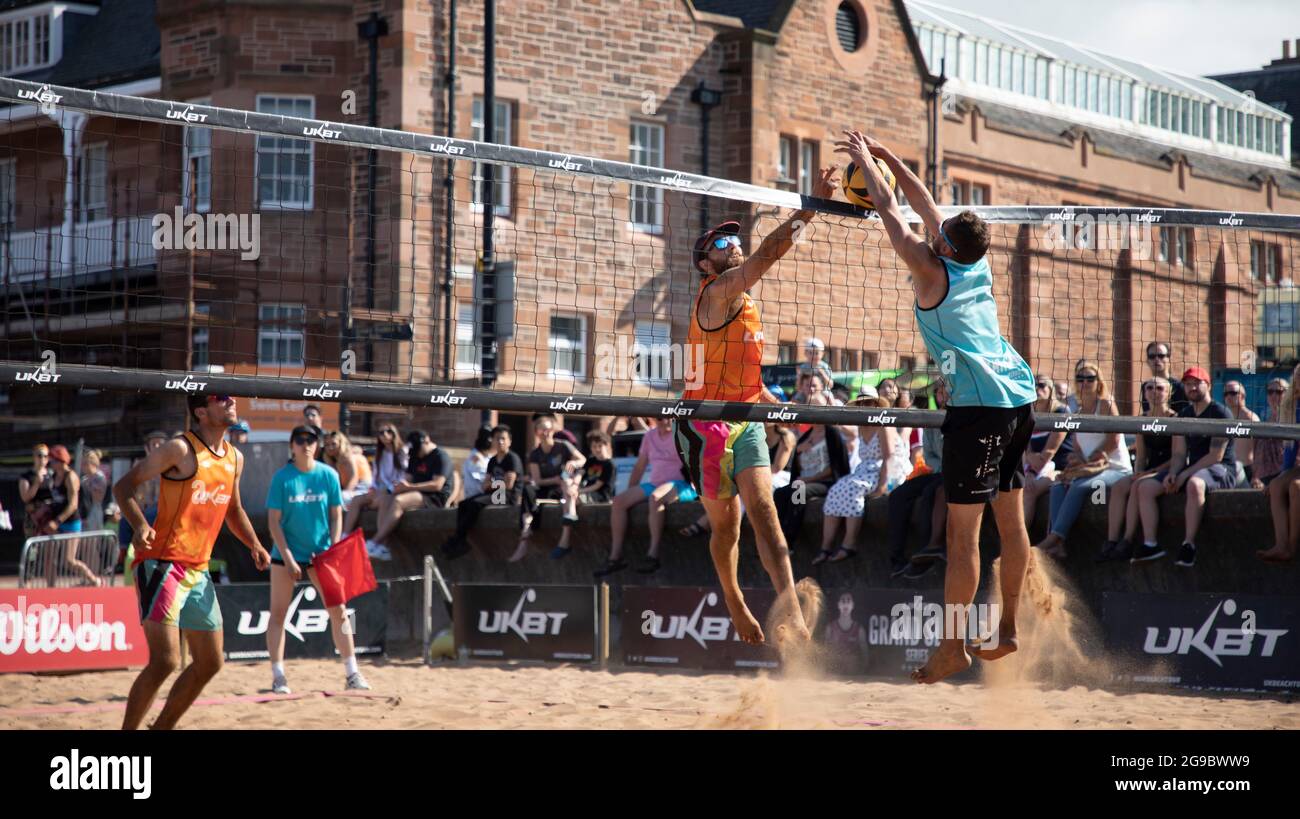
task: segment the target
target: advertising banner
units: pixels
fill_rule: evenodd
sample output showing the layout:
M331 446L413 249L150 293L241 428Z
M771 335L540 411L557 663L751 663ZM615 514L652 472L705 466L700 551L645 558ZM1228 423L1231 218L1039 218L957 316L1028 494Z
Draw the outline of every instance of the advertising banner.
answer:
M72 671L142 666L148 663L148 650L133 589L122 587L100 588L0 589L0 672Z
M597 656L597 586L458 584L453 591L453 618L457 651L465 650L472 659L519 659L573 662L593 662Z

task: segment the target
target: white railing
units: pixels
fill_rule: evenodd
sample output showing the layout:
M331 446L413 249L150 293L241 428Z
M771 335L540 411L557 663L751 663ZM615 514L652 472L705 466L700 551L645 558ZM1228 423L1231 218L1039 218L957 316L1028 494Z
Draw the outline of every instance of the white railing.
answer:
M62 224L10 235L8 248L0 247L0 271L8 282L22 282L43 279L48 268L51 278L109 269L129 264L133 266L154 264L157 260L157 252L152 244L151 217L138 216L129 219L105 220L75 223L70 238L69 266L64 264L63 243L65 239Z

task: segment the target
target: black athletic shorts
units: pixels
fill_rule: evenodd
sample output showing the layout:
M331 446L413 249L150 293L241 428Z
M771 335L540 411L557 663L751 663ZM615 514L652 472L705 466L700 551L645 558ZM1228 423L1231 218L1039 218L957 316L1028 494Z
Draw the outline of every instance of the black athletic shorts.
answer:
M1016 408L972 407L948 407L943 425L942 472L947 502L956 503L983 503L996 497L998 491L1008 491L1025 485L1020 463L1033 431L1032 403Z

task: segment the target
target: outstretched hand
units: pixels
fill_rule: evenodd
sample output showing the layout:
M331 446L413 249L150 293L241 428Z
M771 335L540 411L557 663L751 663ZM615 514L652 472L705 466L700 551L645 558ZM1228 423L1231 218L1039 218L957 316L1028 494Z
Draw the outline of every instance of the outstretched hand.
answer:
M834 166L827 166L819 171L818 179L815 183L812 190L812 196L819 198L828 199L832 198L838 184L837 173L837 168Z
M868 156L870 149L869 137L859 131L853 130L843 130L845 138L834 143L836 152L847 154L854 163L864 168L869 164Z

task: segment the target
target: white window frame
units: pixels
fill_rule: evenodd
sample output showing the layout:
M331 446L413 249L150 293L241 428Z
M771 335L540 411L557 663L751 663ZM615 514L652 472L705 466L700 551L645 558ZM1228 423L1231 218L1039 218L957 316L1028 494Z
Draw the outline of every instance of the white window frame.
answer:
M13 225L16 220L16 205L15 201L16 189L16 177L17 161L16 157L0 158L0 225Z
M455 337L454 367L457 372L481 374L481 346L479 342L479 326L477 306L473 301L457 302ZM466 347L473 352L473 363L461 362L461 354Z
M305 344L306 310L305 305L298 303L259 303L258 308L258 340L257 353L259 366L300 367L305 365ZM279 345L282 341L286 346L286 352L290 352L295 339L299 343L300 356L298 360L278 360ZM276 359L268 359L263 356L263 341L271 341L277 352ZM283 315L284 311L301 310L301 324L290 324L294 319L292 313L287 316Z
M629 223L633 231L661 235L664 229L664 192L662 188L640 185L631 185L629 189ZM635 165L663 167L665 128L664 124L633 120L630 125L629 162ZM653 134L651 141L658 143L646 146L642 139ZM645 220L638 220L638 204L642 207Z
M635 343L649 347L658 346L665 351L660 357L659 369L645 365L638 365L634 371L634 382L660 388L670 387L672 372L672 356L666 352L667 345L671 344L671 323L664 321L643 320L635 322L634 335ZM645 378L640 375L647 372L663 376L667 370L668 378Z
M587 316L579 314L552 313L550 317L551 322L548 334L548 367L547 374L552 377L572 379L576 381L585 381L588 361L587 340ZM555 336L553 323L556 318L576 320L578 324L578 336L576 341ZM578 370L569 370L552 366L551 353L560 352L576 353L578 360Z
M497 133L490 140L484 137L484 122L483 97L475 96L472 101L471 114L471 138L476 141L510 145L515 145L514 103L509 100L498 99L494 100L495 116L494 129ZM513 170L509 165L493 165L493 184L496 189L493 210L496 216L509 217L512 212L512 192ZM471 208L474 213L483 213L482 191L483 169L486 163L474 162L472 166L471 179Z
M0 74L10 76L28 73L56 64L61 55L61 18L55 15L53 3L35 9L25 8L0 18Z
M814 168L816 164L816 151L817 145L815 141L802 140L798 149L800 150L798 172L798 193L811 197L813 184L812 180Z
M192 354L192 369L210 366L211 362L210 337L208 328L194 330L191 348Z
M1191 247L1193 239L1190 228L1176 228L1175 243L1176 261L1179 266L1189 266L1191 257Z
M187 212L208 212L211 207L212 154L211 141L213 129L187 125L184 132L182 187L181 191L183 207ZM192 208L189 201L191 160L197 160L196 202ZM203 105L210 105L212 100L205 98L188 102Z
M796 181L792 175L794 156L794 150L795 138L781 134L779 138L778 151L778 163L777 184L795 184Z
M102 220L108 218L107 186L108 142L102 141L84 144L81 148L78 169L78 220L83 223Z
M259 134L256 138L254 182L254 196L259 209L310 210L314 209L314 143L309 140L295 140L291 138ZM307 171L304 201L282 200L276 198L265 200L261 198L263 177L262 172L263 157L282 154L291 156L301 154L301 148L295 146L295 142L306 146ZM264 110L263 105L271 103L295 102L305 100L309 103L306 118L315 119L315 97L310 95L280 94L257 94L255 105L258 113L283 113L278 110ZM277 188L282 177L272 177ZM278 140L288 140L289 145L280 145ZM287 177L293 181L297 177Z
M1157 247L1157 260L1161 262L1166 262L1170 261L1171 251L1170 228L1162 227L1159 232Z

